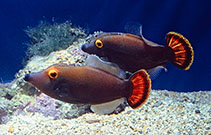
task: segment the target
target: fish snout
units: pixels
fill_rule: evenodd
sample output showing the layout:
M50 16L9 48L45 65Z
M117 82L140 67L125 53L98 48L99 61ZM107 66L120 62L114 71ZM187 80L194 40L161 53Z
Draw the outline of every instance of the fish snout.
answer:
M25 74L24 78L22 78L26 81L29 81L30 79L30 74Z
M34 73L26 74L25 75L23 79L28 82L34 84L32 83L43 82L41 81L45 82L43 81L48 80L46 76L45 78L45 75L41 72L32 72Z
M87 53L92 54L96 52L96 50L95 46L92 45L87 43L88 44L84 44L81 46L81 50Z
M81 46L81 50L85 52L88 52L86 51L87 49L86 44L85 44Z
M50 85L50 80L47 74L46 76L45 73L41 72L32 72L34 73L26 74L25 75L23 79L27 82L33 85L37 88L41 90L43 90L47 88L45 87L49 88L48 85L49 83Z
M89 54L95 54L99 56L99 57L103 57L104 56L101 50L100 50L96 47L93 45L89 44L85 44L81 46L81 50Z

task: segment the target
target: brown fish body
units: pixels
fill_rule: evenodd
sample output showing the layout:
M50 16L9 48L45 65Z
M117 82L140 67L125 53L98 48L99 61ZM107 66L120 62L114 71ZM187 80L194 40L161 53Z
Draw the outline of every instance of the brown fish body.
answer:
M34 79L31 83L38 87L41 91L52 97L66 102L73 103L78 103L97 104L106 102L114 100L119 98L124 97L130 93L132 89L132 85L129 81L123 80L111 74L109 74L99 69L94 68L89 66L63 66L65 65L61 66L57 65L59 66L54 66L44 71L36 73L35 74L30 77L33 78L33 76L37 79ZM54 80L49 79L47 73L51 70L57 70L59 75L59 77ZM45 88L45 87L50 87L46 89ZM42 79L38 79L39 78L44 78ZM44 79L45 81L42 80Z
M140 69L150 69L160 65L164 65L167 62L172 60L173 58L173 52L169 47L159 46L151 46L147 44L144 40L137 36L129 34L123 34L125 35L108 36L102 37L102 40L107 46L104 51L105 56L107 56L108 60L118 64L122 69L132 72L134 72ZM113 44L119 44L116 46ZM117 47L118 46L118 48L114 48Z
M150 88L150 81L149 77L145 71L140 71L133 75L130 80L125 80L121 79L116 76L105 71L94 67L88 66L81 66L59 65L54 65L41 72L30 73L32 74L26 74L24 80L32 84L39 89L44 93L56 99L66 102L70 103L91 104L99 104L104 103L118 99L123 97L128 99L129 104L134 108L138 107L145 102L149 94Z
M67 82L66 86L67 85L66 89L68 94L67 99L65 97L65 101L77 103L81 103L96 104L102 103L114 100L122 97L126 97L126 95L132 91L132 85L129 81L123 80L105 72L99 69L94 68L89 66L85 66L81 67L74 67L68 68L70 67L60 69L61 72L65 73L61 75L65 78ZM70 100L71 98L72 96L72 100Z
M181 35L176 33L170 32L167 38L167 42L168 46L162 46L145 39L143 36L138 36L130 34L118 33L103 33L97 36L96 38L92 39L82 46L82 50L90 54L95 54L101 57L105 57L111 62L115 63L121 67L122 69L130 72L134 72L140 69L151 69L156 67L165 65L167 62L171 62L175 64L179 68L187 70L192 63L193 59L193 50L189 42Z

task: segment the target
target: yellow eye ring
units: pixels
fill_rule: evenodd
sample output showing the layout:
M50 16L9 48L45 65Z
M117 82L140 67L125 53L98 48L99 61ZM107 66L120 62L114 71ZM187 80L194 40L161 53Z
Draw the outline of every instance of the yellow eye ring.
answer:
M58 76L58 71L56 69L52 69L48 72L48 76L52 79L56 79Z
M96 47L101 48L103 47L103 42L99 39L98 38L95 42Z

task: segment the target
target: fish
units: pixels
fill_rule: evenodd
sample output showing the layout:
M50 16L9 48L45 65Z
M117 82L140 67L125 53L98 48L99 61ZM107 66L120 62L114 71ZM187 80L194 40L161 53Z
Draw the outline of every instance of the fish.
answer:
M63 64L55 64L39 72L33 72L25 75L23 79L27 82L33 85L42 92L51 97L68 103L77 104L88 104L92 105L91 110L100 114L108 114L112 112L121 103L126 99L129 105L134 109L139 107L145 103L148 97L151 89L151 81L148 74L145 70L140 70L131 75L130 79L125 79L124 72L114 64L101 61L98 56L91 55L87 58L88 63L83 66L79 66Z
M166 38L166 42L167 46L161 45L158 44L146 39L142 34L142 26L140 26L138 31L140 32L135 34L116 32L104 32L92 38L87 39L87 43L83 44L81 48L84 52L97 55L105 60L110 62L115 63L122 69L129 72L133 73L141 69L144 69L152 73L156 73L160 69L166 69L165 67L167 62L170 62L180 69L184 70L188 70L191 66L193 62L194 56L194 52L192 47L189 41L185 37L180 34L175 32L171 32L167 33Z

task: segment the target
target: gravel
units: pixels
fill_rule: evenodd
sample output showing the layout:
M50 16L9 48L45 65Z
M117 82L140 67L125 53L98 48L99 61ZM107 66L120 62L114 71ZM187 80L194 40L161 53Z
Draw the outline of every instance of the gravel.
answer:
M31 113L27 112L23 115L13 116L11 120L8 123L0 125L0 135L9 135L13 134L18 135L69 135L73 134L78 135L106 135L110 134L121 135L137 135L141 134L160 135L170 134L177 135L183 134L188 135L211 135L211 91L181 93L164 90L152 90L148 100L143 106L138 109L133 110L128 105L123 112L117 114L105 115L99 115L92 113L86 113L83 115L75 118L69 119L59 119L55 120L51 117L46 117L39 113Z

